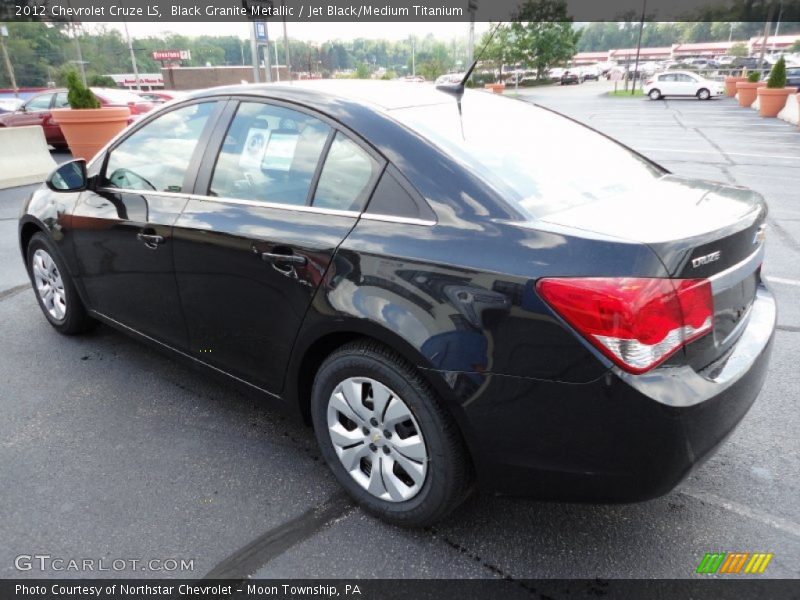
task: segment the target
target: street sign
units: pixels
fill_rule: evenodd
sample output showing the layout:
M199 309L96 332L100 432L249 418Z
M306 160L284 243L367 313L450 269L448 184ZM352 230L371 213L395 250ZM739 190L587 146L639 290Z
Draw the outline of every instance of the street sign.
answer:
M161 51L153 51L152 56L153 59L158 61L177 60L191 60L191 54L189 50L163 50Z
M266 44L268 41L268 36L266 23L262 21L254 21L255 34L255 38L257 43L262 44Z

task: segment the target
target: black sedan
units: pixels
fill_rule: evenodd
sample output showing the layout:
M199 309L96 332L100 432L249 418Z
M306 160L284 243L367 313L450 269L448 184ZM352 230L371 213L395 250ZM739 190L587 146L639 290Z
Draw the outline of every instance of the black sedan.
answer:
M576 72L566 71L561 75L560 84L563 85L577 84L581 83L581 80Z
M396 524L433 523L458 505L474 487L560 500L636 501L669 492L732 431L754 402L765 378L776 317L775 301L760 279L766 207L761 197L743 188L677 177L629 149L571 120L530 104L477 91L458 94L399 83L354 81L285 86L239 86L198 92L140 119L89 162L64 163L29 200L19 223L19 242L41 309L56 331L77 335L98 320L297 412L313 425L322 453L341 485L365 508Z

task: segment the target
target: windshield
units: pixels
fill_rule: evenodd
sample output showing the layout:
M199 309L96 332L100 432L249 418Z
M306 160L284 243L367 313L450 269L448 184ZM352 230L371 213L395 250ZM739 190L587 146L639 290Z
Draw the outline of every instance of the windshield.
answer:
M589 129L560 116L522 101L498 97L482 92L466 92L462 101L463 118L460 123L457 102L397 109L389 113L398 121L427 138L465 167L486 181L526 216L532 219L572 207L640 190L644 193L647 185L664 174L660 169L618 144Z

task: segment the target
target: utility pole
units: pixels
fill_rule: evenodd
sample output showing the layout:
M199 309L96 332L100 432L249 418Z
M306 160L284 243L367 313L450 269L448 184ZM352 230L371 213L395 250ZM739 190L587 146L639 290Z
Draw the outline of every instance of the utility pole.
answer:
M83 85L86 86L87 84L85 69L80 42L78 33L79 23L72 22L72 28L76 46L77 56L77 62L79 66L80 72L81 77Z
M469 68L473 61L474 47L474 39L475 31L474 27L475 23L475 13L477 9L477 0L469 0L468 5L468 10L470 14L470 18L467 53L466 68Z
M413 35L412 37L412 77L416 77L415 64L415 38Z
M276 69L276 82L280 82L279 62L278 51L278 45L276 41L274 44L275 63Z
M251 24L250 32L251 38L251 57L254 83L260 83L259 62L258 52L256 38L256 23L254 20Z
M284 13L283 20L283 32L285 51L285 59L287 71L287 76L291 84L292 81L291 65L290 56L290 52L289 41L287 33L287 27L286 22L285 11L281 11ZM281 5L283 9L284 6L284 0L281 0Z
M127 42L130 54L133 71L137 90L141 91L141 87L137 64L135 55L133 47L129 33L126 21L123 21Z
M8 29L3 23L0 27L0 47L2 51L5 64L12 88L16 97L19 98L19 90L16 83L13 67L8 54L5 42L5 40L8 36Z
M774 4L770 3L767 16L767 20L765 23L763 33L763 37L760 50L758 67L759 71L763 71L763 65L764 57L772 19L774 10Z
M634 71L632 88L631 91L631 95L635 94L637 76L638 74L638 67L640 55L641 45L645 16L647 0L643 0L641 17L637 43Z

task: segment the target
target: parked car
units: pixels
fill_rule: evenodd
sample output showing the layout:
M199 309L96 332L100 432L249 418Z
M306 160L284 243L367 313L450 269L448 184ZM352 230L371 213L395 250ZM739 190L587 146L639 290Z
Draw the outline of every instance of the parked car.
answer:
M645 82L644 93L655 101L667 96L679 96L696 97L701 100L707 100L713 97L724 96L725 92L724 83L719 81L706 79L695 73L684 71L670 71L657 74Z
M560 80L560 84L562 85L579 84L581 81L577 73L567 70L561 75Z
M133 92L144 100L156 104L161 104L185 96L185 92L173 90L166 91L158 90L160 91L153 90L149 91Z
M4 98L0 100L0 114L8 113L17 111L24 104L24 100L17 98Z
M599 81L599 73L593 70L587 70L582 72L580 77L582 82L589 81L589 80L594 81Z
M368 510L394 523L421 525L434 522L460 504L476 481L486 489L562 500L637 501L667 493L720 444L749 410L766 376L776 317L775 301L761 279L766 205L760 195L740 187L679 177L588 127L528 103L468 89L460 98L427 86L382 82L340 81L234 86L201 91L142 117L87 164L79 160L61 165L22 208L18 241L43 315L58 332L75 335L99 320L260 396L290 407L312 424L323 456L344 489ZM530 144L532 140L569 140L569 144Z
M794 67L792 68L787 68L786 73L787 77L786 82L786 87L797 87L800 91L800 67ZM769 77L769 73L766 73L763 78L764 81L767 81Z
M39 125L43 128L47 143L58 149L67 149L67 144L59 125L52 120L51 109L68 107L67 89L54 89L33 96L14 112L0 115L0 127L5 127ZM128 91L108 88L93 88L92 89L102 106L128 106L133 117L146 113L152 108L153 104Z

